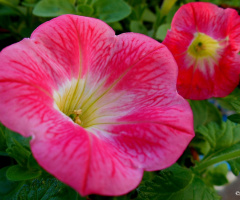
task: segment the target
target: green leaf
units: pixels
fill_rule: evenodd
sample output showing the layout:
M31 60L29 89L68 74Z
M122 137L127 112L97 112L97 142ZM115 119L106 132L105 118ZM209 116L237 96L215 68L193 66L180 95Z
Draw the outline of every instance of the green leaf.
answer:
M205 138L201 136L200 137L198 133L193 139L190 144L190 147L194 148L198 153L202 155L206 155L210 150L211 148L209 142L205 140Z
M206 126L201 126L195 131L199 134L202 135L209 144L211 148L210 149L205 156L203 160L194 167L195 170L200 171L201 171L214 164L218 163L222 161L227 161L231 163L232 163L234 173L237 174L236 166L239 166L240 150L240 125L229 121L226 121L228 122L224 122L220 127L219 125L215 123L211 123Z
M147 8L148 9L145 9L142 16L142 20L144 21L151 22L155 22L156 18L156 16L151 10Z
M6 152L5 151L7 147L6 142L5 132L5 128L0 122L0 151Z
M76 199L80 200L85 198L80 197L75 191L61 182L54 178L42 178L40 179L34 179L33 181L22 186L16 195L16 199L25 200L25 199L34 200L72 200Z
M10 130L6 128L5 130L7 145L9 147L13 146L11 145L16 145L16 141L21 145L27 149L31 149L30 148L29 142L31 138L29 136L28 138L24 137L21 135Z
M19 4L20 0L8 0L8 2L10 2L15 5L17 6Z
M228 161L232 160L235 161L235 160L240 158L240 144L236 144L232 146L221 151L218 151L207 156L199 163L194 167L194 170L200 172L204 170L210 166L223 161Z
M76 1L77 0L67 0L73 5L75 5Z
M15 0L10 1L6 0L0 0L0 4L7 6L13 10L20 15L24 15L24 13L20 10L22 9L19 9L18 5L17 7L18 1L13 1Z
M191 170L184 168L180 167L179 165L175 164L169 168L159 172L159 175L155 176L153 180L145 182L142 186L138 188L139 195L137 200L158 200L162 199L167 200L207 200L216 200L220 198L215 192L212 188L208 187L200 178L193 174Z
M196 176L195 175L191 183L182 191L180 191L172 196L170 199L173 200L220 200L221 198L214 190L203 182L202 179Z
M31 152L22 146L16 141L15 140L15 144L10 147L8 147L6 151L10 157L14 158L17 162L19 165L24 166L27 164L29 157L31 154Z
M130 16L130 20L141 21L142 21L144 12L146 10L147 6L146 4L139 4L135 6L132 8L132 11Z
M96 16L100 19L108 23L119 21L123 19L128 16L131 12L131 8L127 3L122 0L97 0L94 5L96 12Z
M19 0L12 0L4 1L6 0L1 0L0 3L4 4L4 2L7 2L12 5L17 6L19 4Z
M232 160L228 161L229 164L231 168L231 170L235 176L238 176L240 172L240 158L239 158Z
M41 168L33 157L31 153L29 143L30 137L28 138L26 138L6 128L4 132L5 132L6 139L7 149L6 148L7 155L15 159L17 162L22 168L22 170L29 171L27 172L31 171L31 173L35 173L36 174L35 172L41 170ZM14 168L10 170L17 169L18 168ZM1 150L0 153L1 155Z
M6 174L7 169L8 171L8 167L7 167L0 169L0 196L4 195L8 193L12 190L18 185L17 182L13 182L7 179Z
M4 16L8 15L9 16L14 15L18 15L18 13L9 7L5 6L4 6L0 4L0 16ZM3 34L2 32L1 35Z
M216 185L220 186L225 184L228 183L228 178L227 180L226 176L228 172L228 167L226 163L221 163L223 164L220 164L216 166L212 167L206 172L205 179L209 184L210 186L215 185Z
M70 0L42 0L34 7L33 12L33 14L37 16L44 17L54 17L59 16L63 14L76 14L74 6L72 5Z
M215 122L220 125L222 122L222 118L220 113L218 109L212 104L206 100L202 101L198 101L192 100L189 102L193 112L194 118L194 128L196 128L201 125L206 125L210 122Z
M240 123L240 114L235 114L228 116L228 119L232 121L232 122L239 123Z
M88 0L78 0L76 1L77 5L80 4L86 4L86 2L90 1Z
M240 125L237 125L230 121L226 121L228 122L223 122L221 126L220 126L216 123L213 122L208 124L207 126L201 126L196 129L196 133L201 134L209 143L211 147L211 151L210 153L225 149L232 146L233 145L239 143L240 145Z
M130 31L132 32L141 33L147 35L147 30L145 26L139 21L131 21L130 24Z
M22 5L26 7L33 8L36 6L36 3L30 3L22 2Z
M14 166L9 167L6 174L7 178L12 181L19 181L33 179L39 177L41 175L41 171L40 170L36 171L32 171L22 167L18 165L14 165Z
M238 113L240 113L240 89L238 88L236 88L232 93L227 96L223 98L216 98L217 100L223 108L224 108L235 111Z
M31 8L35 7L35 6L39 0L24 0L22 3L23 6Z
M25 167L28 162L28 160L31 154L30 150L29 143L30 138L26 138L8 129L5 130L5 131L7 147L6 151L10 157L14 158L18 163L20 165Z
M20 186L24 183L22 182L17 182L8 180L6 176L6 173L8 169L8 167L3 167L5 168L0 169L0 194L1 200L8 200L12 199L12 198L17 191Z
M33 170L37 170L42 169L39 165L35 159L32 154L28 157L27 168Z
M146 0L128 0L130 6L131 5L133 7L138 6L140 4L145 4L146 2ZM150 6L150 1L149 4Z
M94 10L91 6L85 5L78 5L77 7L77 11L78 11L80 15L87 16L91 16L93 14Z
M8 154L6 152L7 147L5 133L5 128L0 122L0 156L8 156Z
M163 24L159 26L156 33L156 38L162 41L165 39L167 32L171 27L171 25L169 24Z

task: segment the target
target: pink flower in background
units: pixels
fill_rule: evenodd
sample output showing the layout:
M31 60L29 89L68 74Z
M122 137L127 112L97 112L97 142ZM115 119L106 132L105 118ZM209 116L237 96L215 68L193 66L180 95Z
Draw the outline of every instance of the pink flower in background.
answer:
M163 42L169 49L172 53L179 67L179 73L177 83L177 87L179 94L185 98L201 100L213 97L223 97L232 92L239 82L240 64L240 57L238 53L240 50L240 17L236 11L232 9L222 9L210 3L196 2L184 5L176 12L171 25L171 30L169 30L165 39Z
M111 195L120 195L128 192L135 188L141 181L144 170L148 171L159 170L170 166L179 158L194 135L192 113L188 104L176 91L177 66L171 54L165 46L150 38L140 34L128 33L115 36L114 31L102 21L96 19L70 15L63 15L39 26L32 34L30 39L25 39L4 49L0 55L0 120L4 125L26 137L33 136L30 144L34 156L41 166L60 180L74 188L82 195L94 194Z

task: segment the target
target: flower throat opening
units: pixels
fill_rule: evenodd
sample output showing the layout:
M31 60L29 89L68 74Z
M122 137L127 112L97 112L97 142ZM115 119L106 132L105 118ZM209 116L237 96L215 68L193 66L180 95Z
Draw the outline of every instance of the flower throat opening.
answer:
M104 79L103 81L97 84L93 84L89 86L86 79L72 79L67 81L61 85L58 89L53 92L54 108L62 113L72 119L73 122L79 125L84 128L96 127L99 125L111 123L115 123L118 116L114 110L119 106L118 100L122 98L124 91L108 93L112 86L104 88L103 85L105 83ZM125 111L120 114L124 116Z
M188 54L192 56L192 57L199 58L215 57L217 53L217 51L220 46L218 41L207 35L203 33L199 33L199 31L195 36L193 40L188 49Z
M74 122L83 127L84 127L88 124L84 124L89 120L85 120L87 112L82 109L85 100L83 96L85 81L81 79L78 80L74 79L73 80L66 83L56 91L54 91L53 97L55 105L55 108L63 113L72 119Z

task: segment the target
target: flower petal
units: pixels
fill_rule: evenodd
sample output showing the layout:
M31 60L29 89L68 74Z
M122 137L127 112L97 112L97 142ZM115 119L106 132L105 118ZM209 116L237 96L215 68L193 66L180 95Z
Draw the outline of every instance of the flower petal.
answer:
M228 21L229 25L228 26L229 40L231 44L232 49L236 51L236 53L239 53L240 49L240 18L236 10L230 9L226 9L226 16L227 14L229 16Z
M215 39L220 40L224 39L229 36L229 41L233 49L234 47L238 53L240 50L240 39L239 35L240 27L240 18L236 10L232 9L223 9L211 3L203 2L193 2L184 5L176 12L172 21L171 27L171 31L166 35L165 43L171 33L175 35L177 31L178 32L182 32L177 35L184 34L193 34L197 32L205 33L205 34L210 36ZM170 45L174 46L174 43L170 44Z
M52 88L56 87L53 77L57 75L50 72L54 71L54 64L50 69L50 64L44 60L42 56L39 55L37 50L32 45L31 41L25 39L19 43L12 45L1 52L0 79L0 114L1 118L0 121L9 128L26 136L32 135L32 129L41 129L42 122L49 120L44 118L44 114L52 111L48 108L52 108L53 102L51 95ZM61 74L60 68L56 73ZM32 123L28 123L30 119Z
M228 23L226 23L228 20L228 14L226 14L224 9L220 8L214 4L202 2L198 3L199 2L193 2L182 6L176 13L174 16L172 23L172 27L171 27L173 31L183 31L188 32L193 34L196 32L201 32L206 34L216 39L223 39L227 37Z
M192 112L187 102L176 93L177 66L171 54L165 46L144 35L131 33L115 36L113 30L107 25L99 20L71 15L65 15L52 20L39 27L32 35L30 39L26 39L3 50L0 56L0 121L9 128L25 136L32 136L31 147L34 156L42 167L67 184L73 187L82 195L94 194L111 195L120 195L128 192L138 185L143 175L143 170L157 170L167 167L175 162L182 153L194 135ZM71 97L79 98L79 108L82 113L83 123L81 127L57 107L54 97L55 93L71 87L75 87L71 92ZM77 94L78 87L82 87L81 94ZM64 89L65 83L69 84Z
M239 41L240 41L239 33L240 23L240 17L234 9L222 9L213 4L201 2L196 2L192 3L189 3L181 7L174 16L171 29L163 42L169 49L172 53L179 67L179 72L177 84L178 93L185 98L199 100L207 99L213 97L223 97L232 92L239 82L240 64L239 56L237 54L240 49ZM189 52L189 46L199 33L211 38L218 43L219 47L213 51L215 55L209 55L209 57L203 58L200 55L192 58Z
M33 108L38 108L36 99L40 99L46 101L48 106L52 107L53 103L53 91L58 89L66 80L80 76L85 76L89 66L98 66L98 70L102 70L102 67L105 67L109 57L111 57L109 51L115 38L114 31L102 21L96 19L74 16L76 15L65 15L45 23L37 28L33 33L30 39L25 39L20 42L10 46L1 51L0 82L3 82L0 86L1 99L0 112L2 116L1 122L13 130L26 136L30 136L32 132L27 132L25 123L19 123L20 118L26 121L33 117L38 110ZM41 102L42 106L46 102ZM28 116L23 114L28 112ZM93 70L97 73L95 67ZM19 104L15 103L19 101Z
M55 124L52 120L53 126L49 130L36 135L31 142L31 148L35 158L38 160L39 164L46 169L60 180L71 186L84 196L90 194L115 195L119 195L124 194L133 189L138 185L142 178L143 170L132 167L129 167L129 160L127 160L127 156L121 153L112 145L86 131L79 126L71 122L67 122L62 116L62 121L59 121L60 116L56 117L58 120Z
M128 154L136 167L151 171L166 168L175 162L179 157L194 135L193 126L192 112L187 102L176 93L176 88L175 83L177 76L177 66L172 56L165 46L145 36L137 34L130 33L117 36L117 43L119 51L114 53L114 55L108 64L108 73L111 74L103 87L107 92L95 100L95 105L91 104L88 109L88 113L93 113L96 117L86 122L87 130L98 135L106 135L106 138L113 137L111 141L117 145L118 149Z
M168 167L174 163L181 155L190 141L193 137L193 132L191 122L192 122L191 113L187 104L181 108L178 106L170 106L163 109L156 107L145 109L141 109L121 118L118 122L111 124L103 124L90 128L89 130L100 135L106 135L107 138L118 147L118 151L124 152L132 161L131 166L149 171L158 170ZM191 123L187 122L188 119Z
M110 51L113 45L115 38L115 33L108 25L101 21L96 19L85 17L81 17L74 15L64 15L43 24L36 29L31 35L31 39L35 41L40 48L45 48L49 50L48 55L49 59L57 62L65 71L69 79L74 78L78 79L84 77L88 71L94 71L98 73L95 66L99 66L97 70L102 70L105 66L111 56Z

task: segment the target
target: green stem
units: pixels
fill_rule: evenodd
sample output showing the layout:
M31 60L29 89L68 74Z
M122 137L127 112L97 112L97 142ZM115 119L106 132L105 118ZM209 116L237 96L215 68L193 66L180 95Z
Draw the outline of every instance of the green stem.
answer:
M219 155L210 159L210 160L203 161L198 165L193 168L195 171L199 171L200 172L204 170L205 169L210 166L218 163L224 161L226 161L238 158L240 157L240 150L238 150L236 151L230 152L226 154Z

